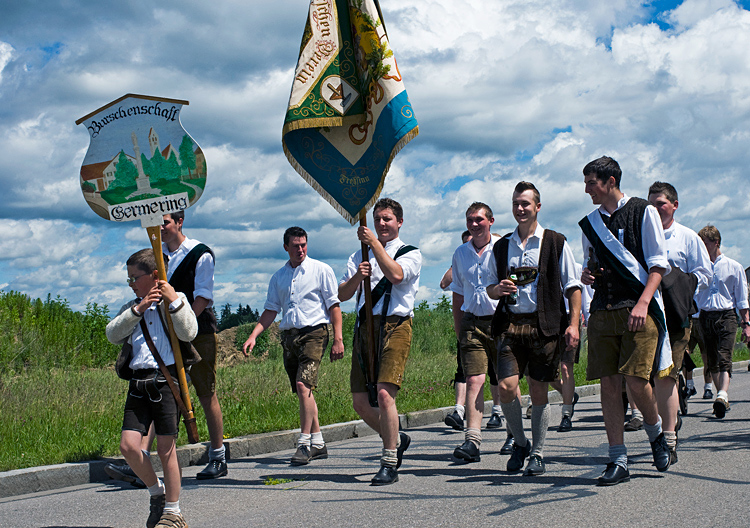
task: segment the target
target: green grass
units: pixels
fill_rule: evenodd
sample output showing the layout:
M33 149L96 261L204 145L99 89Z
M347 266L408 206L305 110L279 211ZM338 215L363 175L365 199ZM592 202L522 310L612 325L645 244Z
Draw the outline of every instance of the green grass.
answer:
M34 466L78 461L118 455L119 437L127 384L115 376L112 366L118 348L100 343L106 316L94 313L105 309L90 306L89 313L72 316L64 301L31 301L11 292L0 297L0 345L3 361L0 368L0 471ZM218 368L218 393L224 415L225 437L298 428L298 403L282 365L281 348L274 333L270 330L265 344L257 346L258 355L237 366ZM456 369L455 342L449 305L439 303L431 310L424 303L415 312L412 347L397 405L401 413L454 405L454 391L451 383ZM316 396L322 425L359 419L352 409L348 375L351 367L351 339L354 322L353 314L344 314L345 359L331 363L327 358L322 362ZM191 388L201 440L209 439L203 413ZM585 379L586 346L574 371L577 385L589 383ZM253 326L248 325L238 331L237 343L241 346ZM735 351L735 361L749 358L747 347ZM31 307L40 311L35 313L38 329L31 324ZM183 427L177 444L188 443ZM700 365L700 354L696 352L692 358ZM53 331L52 336L46 336L41 328ZM485 400L491 398L486 385ZM96 366L85 365L84 358ZM526 393L526 384L522 381L522 391ZM87 341L86 347L75 348ZM69 324L74 330L63 328Z

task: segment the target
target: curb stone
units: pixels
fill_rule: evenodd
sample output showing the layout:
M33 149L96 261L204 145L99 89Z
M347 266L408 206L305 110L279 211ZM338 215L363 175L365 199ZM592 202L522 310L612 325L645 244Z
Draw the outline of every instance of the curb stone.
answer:
M94 483L103 483L112 479L103 471L106 464L111 462L120 463L122 458L114 457L98 460L75 463L67 463L0 472L0 498L54 490L79 485ZM232 460L295 448L299 430L300 429L249 435L225 440L227 460ZM361 420L357 420L320 427L328 443L354 438L377 434ZM443 422L446 415L453 411L454 406L411 412L399 415L400 429L409 429ZM197 444L185 445L177 449L178 459L181 467L201 465L208 462L209 441ZM576 391L582 397L598 395L600 391L600 384L577 386ZM549 391L549 403L561 403L561 395L555 391ZM155 470L161 472L161 462L155 454L150 457ZM733 364L734 369L746 369L749 361L740 361ZM486 401L484 415L491 414L492 401ZM522 405L526 406L529 401L529 396L522 396ZM702 367L693 371L699 379L702 375Z

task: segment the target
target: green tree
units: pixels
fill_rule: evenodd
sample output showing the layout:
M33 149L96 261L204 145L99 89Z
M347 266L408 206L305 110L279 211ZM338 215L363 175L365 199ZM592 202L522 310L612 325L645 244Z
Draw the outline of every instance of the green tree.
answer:
M151 173L149 176L151 181L155 181L163 179L166 179L165 168L166 162L163 157L161 152L157 148L149 162L151 169Z
M167 179L180 181L180 173L181 169L174 150L172 150L170 154L169 159L165 161L164 172Z
M187 169L189 178L190 180L192 177L192 171L196 169L196 158L194 150L194 145L192 140L186 133L182 139L179 149L178 148L183 169Z
M136 185L135 181L138 175L138 171L136 167L124 153L121 149L116 165L116 169L113 182L109 185L108 189L131 187Z

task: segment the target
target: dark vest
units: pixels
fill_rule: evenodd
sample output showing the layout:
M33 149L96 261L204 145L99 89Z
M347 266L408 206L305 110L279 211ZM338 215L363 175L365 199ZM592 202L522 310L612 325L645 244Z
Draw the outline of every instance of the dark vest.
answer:
M625 247L632 254L645 270L649 270L642 248L642 224L648 202L632 196L624 206L616 211L609 217L600 214L604 223L610 231ZM632 308L637 303L640 293L635 292L618 279L618 274L603 264L604 272L602 277L597 277L593 286L595 290L590 308L591 312L599 310L612 310L627 307ZM596 255L600 263L606 262L601 255ZM623 238L618 237L621 229L623 233Z
M215 262L215 256L209 247L204 244L200 243L189 252L174 271L169 282L176 291L184 293L192 306L194 299L194 294L196 266L200 257L206 253L210 253ZM198 334L205 334L216 333L218 330L217 320L212 307L208 307L197 317L198 325Z
M539 322L539 330L541 334L548 337L563 334L568 325L568 319L564 303L563 293L560 287L561 276L559 262L565 240L564 235L545 228L540 248L538 268L539 275L537 285L537 306ZM507 263L508 259L508 245L511 234L507 234L493 246L493 251L497 267L497 275L499 280L505 279L508 275ZM509 322L505 302L508 297L504 296L499 301L492 323L492 336L499 336L508 326Z

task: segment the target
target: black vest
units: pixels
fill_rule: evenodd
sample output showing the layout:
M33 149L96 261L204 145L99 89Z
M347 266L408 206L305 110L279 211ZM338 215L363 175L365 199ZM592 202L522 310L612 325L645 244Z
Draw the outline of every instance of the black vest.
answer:
M215 256L209 247L204 244L199 243L188 253L173 272L169 282L176 291L184 293L192 306L194 300L195 272L197 263L201 256L208 252L215 261ZM217 320L212 307L208 307L197 317L198 325L198 334L205 334L216 333L218 330Z
M604 223L610 231L625 247L632 254L645 270L649 268L646 262L642 245L642 224L648 202L640 198L632 197L624 206L616 211L609 217L598 212L601 216ZM604 272L602 277L597 277L593 286L595 290L590 308L591 312L599 310L612 310L627 307L632 308L637 302L640 295L629 288L618 278L618 273L604 265ZM603 264L604 260L601 256L597 255L599 262ZM622 230L622 238L620 238L620 230Z

